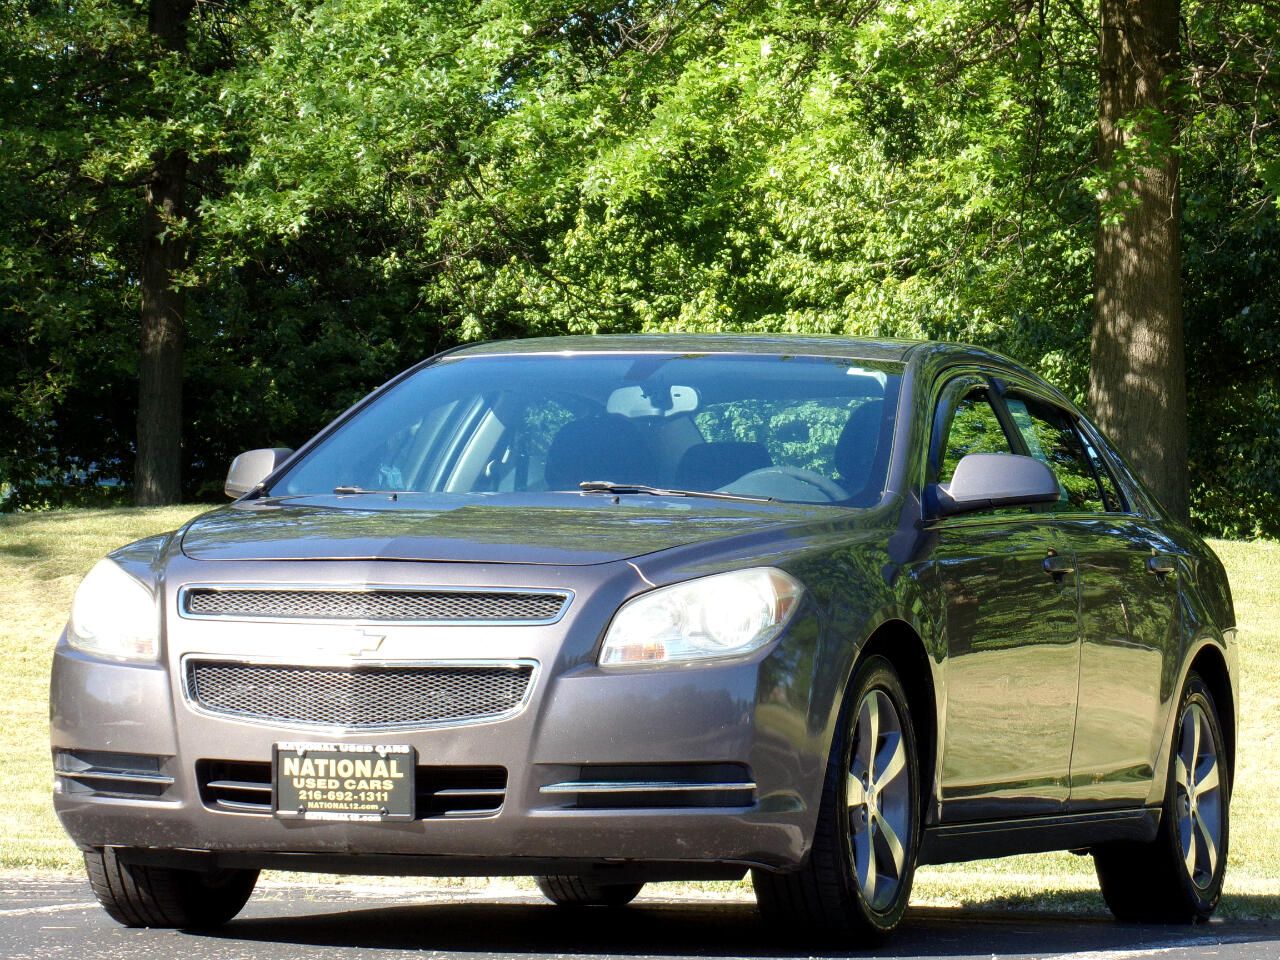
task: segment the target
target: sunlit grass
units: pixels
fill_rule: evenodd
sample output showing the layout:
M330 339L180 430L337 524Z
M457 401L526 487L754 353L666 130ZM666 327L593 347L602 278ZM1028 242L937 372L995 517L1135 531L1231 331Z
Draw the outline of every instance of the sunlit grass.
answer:
M8 661L0 679L0 869L79 870L79 857L51 813L47 691L50 656L79 578L108 550L137 538L171 529L204 508L188 506L162 509L73 510L0 517L0 591L6 599L0 643ZM1280 793L1280 543L1213 543L1227 567L1233 588L1241 634L1242 692L1239 765L1233 808L1233 835L1225 914L1236 916L1280 916L1280 829L1275 822ZM916 903L1102 912L1090 858L1063 853L1022 857L922 869L917 879ZM743 895L749 888L743 884L696 885L710 894Z
M0 623L0 650L5 654L5 667L0 672L0 867L78 868L79 856L52 814L50 795L52 775L48 739L48 684L52 649L64 624L76 586L91 566L111 549L144 536L172 529L203 508L187 506L155 509L70 510L0 516L0 596L5 597L4 616Z

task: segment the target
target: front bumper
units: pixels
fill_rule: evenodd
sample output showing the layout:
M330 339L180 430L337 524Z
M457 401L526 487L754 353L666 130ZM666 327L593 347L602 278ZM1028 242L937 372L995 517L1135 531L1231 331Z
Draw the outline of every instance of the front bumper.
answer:
M63 825L81 848L115 846L170 863L185 857L214 858L217 865L448 875L580 872L597 865L647 865L656 877L717 875L755 865L783 870L803 862L812 835L827 753L821 732L809 733L799 692L804 686L776 645L747 660L725 664L629 672L603 671L594 665L593 650L609 613L634 586L623 581L592 592L577 585L581 602L562 622L546 627L387 628L381 656L411 656L429 635L433 659L525 659L540 665L527 702L518 715L493 722L382 732L277 726L210 715L189 704L178 670L183 653L244 658L270 650L273 658L301 659L318 633L346 628L288 624L209 623L167 617L167 664L145 666L102 661L59 644L54 660L51 708L53 751L153 756L161 790L145 799L122 799L63 776L56 779L54 805ZM407 744L416 749L418 764L437 768L495 766L506 769L505 794L494 812L377 823L277 819L269 811L224 810L202 793L203 763L269 763L275 742L304 740ZM573 794L545 789L603 771L646 765L739 768L755 783L754 790L721 796L725 804L693 807L626 805L587 810Z

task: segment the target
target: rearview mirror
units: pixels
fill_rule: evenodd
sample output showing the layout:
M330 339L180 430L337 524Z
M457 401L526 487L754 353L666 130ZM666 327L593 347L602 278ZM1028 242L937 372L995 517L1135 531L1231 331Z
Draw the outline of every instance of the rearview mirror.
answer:
M241 454L232 461L224 486L225 495L234 499L241 497L254 489L269 476L292 455L293 450L288 448L266 448L251 450Z
M938 515L943 516L1022 505L1057 502L1060 498L1060 487L1052 471L1040 461L1032 457L1010 454L992 454L974 453L961 458L949 483L933 485Z
M611 414L618 414L631 418L657 416L669 417L681 413L692 412L698 408L699 400L697 391L693 387L673 385L647 389L639 384L615 389L607 400L606 411Z

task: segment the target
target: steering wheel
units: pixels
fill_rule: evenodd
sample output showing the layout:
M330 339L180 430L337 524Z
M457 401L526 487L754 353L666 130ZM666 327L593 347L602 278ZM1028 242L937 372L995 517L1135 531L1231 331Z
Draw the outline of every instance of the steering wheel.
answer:
M725 492L746 495L769 496L781 499L820 502L811 498L814 491L820 492L826 501L833 502L847 500L850 495L843 487L821 474L799 467L780 465L753 470L721 488Z

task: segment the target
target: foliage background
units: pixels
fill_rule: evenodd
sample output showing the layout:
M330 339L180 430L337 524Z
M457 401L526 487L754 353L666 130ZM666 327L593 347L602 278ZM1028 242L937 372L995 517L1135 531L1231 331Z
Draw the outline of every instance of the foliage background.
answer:
M297 444L372 386L423 356L460 341L566 332L761 330L933 337L981 343L1017 357L1082 400L1087 379L1093 248L1101 184L1095 168L1097 12L1072 0L718 0L283 0L200 0L185 56L156 50L139 0L0 0L0 407L0 478L7 508L87 501L132 472L138 309L136 267L142 178L157 153L181 147L191 156L194 218L171 226L191 237L184 462L188 496L216 497L228 459L246 447ZM1230 536L1280 535L1280 243L1276 57L1280 18L1270 2L1183 1L1182 187L1193 516L1202 529Z

